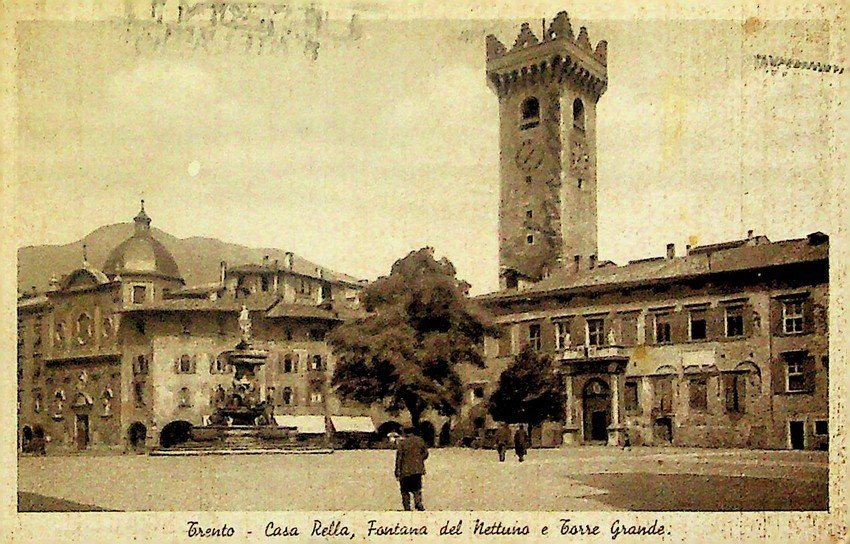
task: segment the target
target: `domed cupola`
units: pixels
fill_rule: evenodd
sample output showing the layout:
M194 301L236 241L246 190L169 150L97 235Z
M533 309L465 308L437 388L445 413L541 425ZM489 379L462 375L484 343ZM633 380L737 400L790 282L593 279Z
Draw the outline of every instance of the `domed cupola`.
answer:
M111 277L146 276L178 281L184 283L177 264L170 252L160 242L153 238L150 227L151 219L144 210L144 200L141 200L141 210L134 219L135 231L133 235L120 244L110 253L103 268L103 272Z

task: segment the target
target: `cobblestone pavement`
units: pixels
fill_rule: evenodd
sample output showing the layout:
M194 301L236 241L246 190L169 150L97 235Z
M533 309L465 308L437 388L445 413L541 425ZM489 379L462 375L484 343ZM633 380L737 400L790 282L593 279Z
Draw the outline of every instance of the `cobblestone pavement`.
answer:
M432 449L424 482L425 507L432 510L517 510L521 511L630 510L799 510L826 509L828 498L828 460L825 452L721 450L701 450L670 448L634 448L626 451L603 447L584 447L567 449L533 450L522 464L513 455L500 464L494 450ZM393 473L393 452L388 450L365 451L340 451L327 455L246 455L182 457L110 456L24 457L19 458L19 509L24 510L78 510L89 504L92 508L129 511L396 510L401 506Z

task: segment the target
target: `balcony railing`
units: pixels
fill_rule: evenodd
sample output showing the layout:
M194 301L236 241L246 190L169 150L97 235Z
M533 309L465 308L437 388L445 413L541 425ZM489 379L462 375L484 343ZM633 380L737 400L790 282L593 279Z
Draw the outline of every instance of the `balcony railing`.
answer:
M567 348L562 351L561 360L605 359L603 358L619 358L628 357L627 349L622 346L612 345L607 345L603 346L580 346Z

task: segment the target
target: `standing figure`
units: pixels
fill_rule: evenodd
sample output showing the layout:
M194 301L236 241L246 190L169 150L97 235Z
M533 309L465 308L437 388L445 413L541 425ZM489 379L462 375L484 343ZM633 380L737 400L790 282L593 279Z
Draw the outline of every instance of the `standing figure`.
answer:
M502 423L496 433L495 439L496 441L496 446L500 462L505 462L506 451L510 442L510 429L506 423Z
M517 429L516 433L514 435L514 442L515 452L520 462L522 463L527 452L529 438L524 425L520 424Z
M395 476L399 482L402 499L402 504L405 511L410 511L410 494L413 495L415 508L420 511L424 510L422 499L422 477L425 473L425 461L429 455L427 447L423 439L414 433L413 429L406 429L398 443L395 462Z

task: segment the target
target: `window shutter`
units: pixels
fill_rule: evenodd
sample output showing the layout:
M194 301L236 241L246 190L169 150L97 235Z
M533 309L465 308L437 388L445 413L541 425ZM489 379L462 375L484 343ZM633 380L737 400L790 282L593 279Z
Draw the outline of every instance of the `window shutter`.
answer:
M725 336L725 327L724 323L725 315L725 309L721 306L706 309L707 331L707 335L708 339L715 340Z
M786 362L780 357L774 357L774 358L770 367L772 389L774 394L779 394L786 391Z
M555 330L554 325L550 319L545 319L540 322L542 339L541 340L542 351L546 353L554 352L555 348Z
M688 311L679 310L670 314L671 324L671 339L672 343L682 343L688 341Z
M576 347L585 345L585 325L586 327L585 319L581 316L575 316L570 322L571 346Z
M770 302L771 314L770 318L771 326L771 331L774 336L782 335L784 331L783 326L783 308L782 301L773 298Z
M814 392L815 388L815 357L812 355L807 355L803 361L803 366L805 385L805 391Z
M752 335L754 331L754 310L751 304L746 304L743 308L743 332L745 337L748 337Z
M814 332L814 306L811 297L807 297L803 302L802 306L803 314L803 329L805 333L810 333Z

